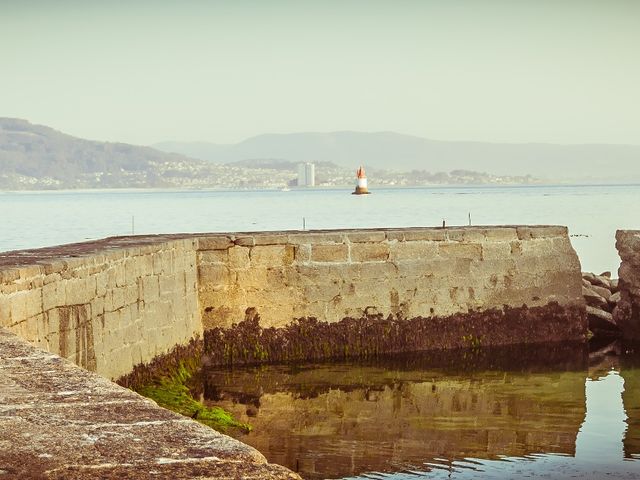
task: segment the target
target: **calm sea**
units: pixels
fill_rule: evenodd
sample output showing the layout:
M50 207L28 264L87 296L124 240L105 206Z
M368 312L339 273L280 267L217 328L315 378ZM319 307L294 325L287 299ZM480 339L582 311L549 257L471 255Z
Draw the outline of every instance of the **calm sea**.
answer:
M600 480L605 478L640 479L640 366L640 346L614 344L589 354L585 345L558 345L415 353L352 362L204 369L193 393L213 405L219 405L232 412L240 421L250 423L254 429L250 434L237 434L239 439L257 448L268 460L296 470L307 480L333 479L382 480L455 479L459 480L532 478Z
M354 196L347 190L241 191L126 191L0 192L0 251L48 246L118 235L189 232L210 232L303 229L303 218L307 229L378 227L439 226L445 220L448 225L467 225L470 214L473 225L518 224L559 224L569 226L573 244L581 259L583 270L594 271L617 270L619 261L614 244L615 231L619 228L640 228L640 185L620 186L437 187L402 189L375 189L369 196Z

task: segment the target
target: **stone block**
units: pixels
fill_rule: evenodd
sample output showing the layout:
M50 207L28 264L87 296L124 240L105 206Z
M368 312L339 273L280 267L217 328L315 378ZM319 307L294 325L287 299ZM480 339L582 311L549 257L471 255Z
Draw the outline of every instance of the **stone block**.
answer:
M322 244L318 245L312 244L311 251L311 261L316 262L348 262L349 249L347 244Z
M228 262L230 269L242 269L250 267L250 256L249 258L250 249L249 247L235 246L228 250L228 254L229 258Z
M76 305L89 303L96 295L95 280L94 278L92 282L90 278L78 279L71 278L63 282L65 293L65 305Z
M219 236L214 236L202 237L198 238L198 250L223 250L228 249L234 246L234 237L221 235Z
M198 252L198 265L209 264L223 264L229 262L229 257L228 250L209 250Z
M66 304L65 288L62 282L57 282L55 283L50 283L43 285L42 290L42 310L46 311Z
M413 241L409 242L394 242L389 244L389 261L393 262L414 261L429 261L438 256L438 243L430 241Z
M482 259L482 244L449 242L444 242L439 244L438 251L439 256L445 259L465 258L470 259Z
M139 288L136 282L134 284L123 287L124 291L124 304L129 305L137 303L139 300Z
M300 263L305 263L311 260L311 244L301 244L294 247L294 258L295 262Z
M517 231L515 227L497 227L495 228L488 228L484 230L484 235L488 241L510 242L518 239Z
M256 234L254 238L254 243L256 246L267 245L283 245L288 243L289 239L288 235L284 234L270 234L267 233L263 234Z
M0 284L9 284L16 281L20 278L20 274L18 269L13 268L4 269L0 270Z
M242 288L246 290L263 290L271 287L275 290L281 289L283 285L279 285L276 289L272 286L276 284L269 285L267 276L268 272L267 268L263 267L255 267L245 270L241 270L237 272L237 284Z
M447 229L431 228L427 229L407 229L404 233L404 241L432 241L439 242L447 240Z
M355 243L350 246L350 257L352 262L383 262L389 259L390 250L388 243Z
M293 263L295 251L293 245L270 245L266 246L256 246L250 249L250 262L252 266L274 266L290 265Z
M145 302L153 302L159 299L160 295L159 285L159 281L157 276L147 276L142 278L143 295L142 300Z
M234 241L235 245L249 247L251 247L255 245L255 237L250 235L251 236L237 236Z
M115 288L110 290L107 295L110 299L110 302L108 302L108 306L110 311L114 311L122 308L126 304L125 297L126 287Z
M11 302L9 297L5 295L0 294L0 327L8 327L11 323Z
M524 240L540 238L567 237L568 233L568 228L561 226L518 226L516 229L519 240Z
M386 237L386 231L377 231L373 230L371 231L351 231L347 233L348 240L352 243L381 243L385 241Z
M289 243L293 245L308 244L317 245L328 244L343 243L345 240L345 234L342 233L328 232L309 233L302 232L298 233L293 233L289 234Z
M198 269L198 273L199 287L202 288L219 285L230 285L236 277L231 274L229 267L222 265L200 265Z
M482 245L482 255L481 259L486 261L498 259L511 258L512 254L511 249L511 244L508 242L487 242Z

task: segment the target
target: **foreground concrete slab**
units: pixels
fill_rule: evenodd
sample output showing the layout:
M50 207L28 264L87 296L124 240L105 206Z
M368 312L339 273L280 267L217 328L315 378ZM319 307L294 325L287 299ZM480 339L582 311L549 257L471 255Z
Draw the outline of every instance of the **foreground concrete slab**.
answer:
M269 464L257 450L194 421L158 407L155 403L96 374L89 372L58 356L38 349L8 331L0 329L0 478L77 479L169 478L228 479L299 479L299 476L280 466Z

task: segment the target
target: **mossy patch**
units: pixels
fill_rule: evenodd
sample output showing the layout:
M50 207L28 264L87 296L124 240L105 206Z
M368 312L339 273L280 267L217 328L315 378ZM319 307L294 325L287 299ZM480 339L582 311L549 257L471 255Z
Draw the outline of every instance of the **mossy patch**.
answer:
M224 433L234 429L244 432L251 432L251 425L236 421L230 413L219 407L208 407L193 397L187 385L193 374L191 369L185 363L181 363L175 372L169 375L159 377L150 383L134 389L140 394L155 401L160 406L185 416L190 417L220 432Z
M193 381L194 374L199 371L201 366L202 346L201 341L191 341L188 345L176 347L171 353L157 357L149 364L138 364L130 374L119 379L117 383L133 390L142 395L155 401L160 406L180 414L194 419L222 433L226 433L232 430L247 432L251 431L251 426L237 421L230 413L219 407L210 407L195 399L191 392L198 383Z

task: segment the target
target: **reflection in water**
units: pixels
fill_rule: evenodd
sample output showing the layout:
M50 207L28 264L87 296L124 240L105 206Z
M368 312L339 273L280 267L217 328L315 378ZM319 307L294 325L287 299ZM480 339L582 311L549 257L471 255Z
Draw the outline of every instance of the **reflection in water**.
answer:
M595 380L587 379L586 384L586 399L587 413L576 442L576 451L575 458L582 462L615 463L624 457L623 446L623 440L626 429L626 416L621 395L624 390L624 380L617 372L612 371L605 376Z
M269 460L299 471L304 478L387 478L395 480L425 475L431 478L505 478L535 476L600 478L608 473L618 478L640 478L640 462L622 460L640 452L640 435L624 436L627 423L622 393L626 384L637 382L639 372L624 365L636 364L630 356L623 357L620 373L610 369L611 356L600 357L598 365L589 366L586 354L580 347L483 350L479 352L443 352L408 355L367 362L245 368L232 370L208 370L203 373L205 399L221 405L255 426L252 433L240 438L260 450ZM640 412L640 398L635 388L632 398L628 390L623 394L628 411ZM639 416L630 414L629 425L640 425Z

